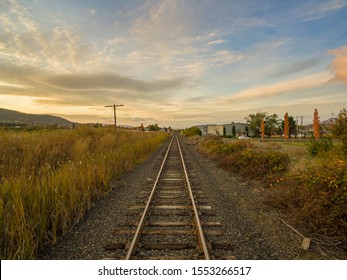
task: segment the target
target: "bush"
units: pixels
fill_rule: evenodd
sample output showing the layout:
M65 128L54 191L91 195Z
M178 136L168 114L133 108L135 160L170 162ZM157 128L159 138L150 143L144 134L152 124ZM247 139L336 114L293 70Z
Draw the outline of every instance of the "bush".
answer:
M335 136L341 140L343 151L345 158L347 155L347 108L342 108L344 109L341 109L336 119L336 121L332 126L332 131L334 135Z
M274 181L278 180L280 175L287 170L290 160L287 154L279 152L259 152L254 149L254 145L247 141L240 141L229 144L223 142L222 140L213 138L213 139L206 141L202 145L202 151L210 156L218 159L220 166L231 171L242 175L248 178L257 178L266 181L270 184Z
M307 235L317 235L322 234L326 236L333 237L338 242L347 244L347 236L346 238L347 227L347 162L333 155L329 155L324 158L316 158L304 159L291 170L285 180L282 186L272 190L268 194L268 203L286 212L290 223L301 228Z
M202 135L202 131L197 127L194 126L194 127L189 128L184 130L183 132L182 130L182 134L185 136L193 136L197 135L200 136Z
M307 150L310 156L316 156L324 154L326 152L327 152L333 148L333 143L331 138L326 138L328 139L315 140L311 140L307 145Z
M230 155L222 159L220 165L225 168L232 171L251 179L259 179L264 181L271 185L273 181L277 181L280 177L288 168L290 160L288 155L284 153L278 152L260 152L250 149L246 149Z

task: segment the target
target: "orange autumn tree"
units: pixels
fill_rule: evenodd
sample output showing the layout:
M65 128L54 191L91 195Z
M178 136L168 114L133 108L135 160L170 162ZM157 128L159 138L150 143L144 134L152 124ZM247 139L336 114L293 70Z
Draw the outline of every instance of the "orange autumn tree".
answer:
M287 112L284 116L284 139L288 139L289 133L289 121L288 114Z
M261 137L263 140L265 133L265 124L264 119L263 117L261 124Z
M314 113L313 117L314 116L313 122L314 136L316 140L318 140L320 136L320 123L318 114L318 110L316 109L315 109Z

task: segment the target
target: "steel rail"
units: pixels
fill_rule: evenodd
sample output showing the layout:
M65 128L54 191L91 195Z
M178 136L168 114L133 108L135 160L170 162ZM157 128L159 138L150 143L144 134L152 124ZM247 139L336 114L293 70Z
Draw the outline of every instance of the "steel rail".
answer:
M141 232L143 228L145 223L144 223L152 200L154 196L155 191L164 166L166 162L169 152L173 142L174 136L173 136L170 143L162 163L158 174L155 182L144 210L141 216L141 218L137 227L133 238L131 242L125 258L125 260L130 260L131 256L132 256L140 238Z
M184 160L183 155L178 139L177 134L176 137L178 145L178 146L181 157L184 173L190 198L192 205L192 206L194 213L194 217L196 226L198 233L198 237L206 260L210 260L210 257L205 238L202 228L200 220L199 215L192 191L186 167Z

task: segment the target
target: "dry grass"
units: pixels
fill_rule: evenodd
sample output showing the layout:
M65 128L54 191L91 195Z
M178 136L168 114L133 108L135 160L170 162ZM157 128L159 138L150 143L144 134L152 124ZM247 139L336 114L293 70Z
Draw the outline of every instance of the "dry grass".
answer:
M86 127L80 127L74 130L35 132L0 132L0 231L1 259L34 259L41 245L48 242L54 243L58 235L65 231L81 219L95 201L108 194L111 179L128 171L138 162L151 153L161 143L165 140L168 134L156 133L143 133L119 130L116 135L112 129L94 129Z

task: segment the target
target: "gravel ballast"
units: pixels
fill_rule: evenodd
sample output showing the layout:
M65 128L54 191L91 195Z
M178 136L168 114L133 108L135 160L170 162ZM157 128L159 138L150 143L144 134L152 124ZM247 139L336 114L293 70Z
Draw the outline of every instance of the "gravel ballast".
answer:
M189 159L186 165L194 170L194 177L201 189L208 198L207 202L212 208L216 214L216 219L222 223L223 237L216 237L215 242L227 242L232 244L233 255L238 259L328 259L332 257L313 247L306 251L301 248L302 238L282 222L275 218L276 214L262 204L263 195L261 189L218 167L215 162L198 153L192 144L182 143L182 149ZM114 258L113 251L105 251L105 245L114 242L120 242L126 240L115 240L120 238L112 234L118 224L136 220L136 216L127 215L128 209L140 200L135 196L142 191L149 189L160 166L160 157L164 153L168 142L165 142L150 158L138 165L129 173L114 181L112 190L108 196L94 205L82 221L58 239L55 245L47 245L39 252L38 259L79 259L83 260L94 259L105 259Z

